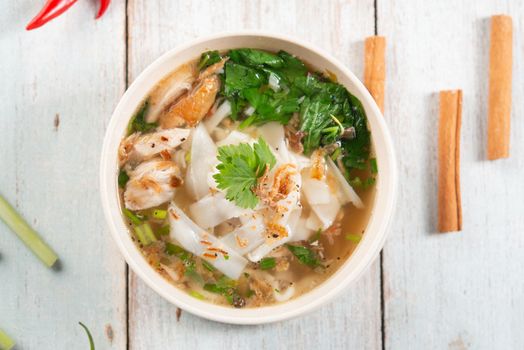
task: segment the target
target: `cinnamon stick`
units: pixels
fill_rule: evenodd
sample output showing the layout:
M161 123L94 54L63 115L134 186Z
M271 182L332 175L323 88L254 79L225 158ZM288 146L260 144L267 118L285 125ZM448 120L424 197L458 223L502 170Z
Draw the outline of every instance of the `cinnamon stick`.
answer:
M365 85L374 98L382 113L384 112L384 101L385 79L385 51L386 41L384 36L372 36L365 39L365 59L364 82Z
M511 17L504 15L492 16L491 25L489 83L488 118L488 131L487 154L488 159L492 160L509 157L510 127L511 101L512 67L512 21Z
M460 135L462 111L462 90L440 91L440 107L438 149L439 164L438 181L438 228L439 232L461 231L462 227L462 216L460 186Z

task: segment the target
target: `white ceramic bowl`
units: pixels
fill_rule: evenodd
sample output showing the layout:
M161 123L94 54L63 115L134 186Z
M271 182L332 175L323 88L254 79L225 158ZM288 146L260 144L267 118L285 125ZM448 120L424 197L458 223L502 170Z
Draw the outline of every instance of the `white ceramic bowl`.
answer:
M393 214L397 188L397 174L396 161L391 137L378 107L362 83L340 62L324 51L299 40L277 35L254 32L243 33L222 34L196 40L167 52L150 65L131 85L122 98L112 116L106 132L101 158L100 187L103 209L113 237L129 265L138 276L153 289L167 300L184 310L205 318L222 322L238 324L259 324L288 319L311 311L332 299L351 284L355 282L377 257L385 241L389 222ZM296 299L281 304L258 308L237 309L211 304L192 297L169 283L150 267L133 242L121 214L118 196L117 176L118 172L117 155L118 146L125 132L129 119L152 88L160 79L180 65L199 56L203 52L209 50L224 50L238 47L250 47L274 51L282 49L295 55L321 70L328 69L335 74L343 85L362 102L367 115L379 169L376 197L371 217L362 240L350 258L325 282L310 292Z

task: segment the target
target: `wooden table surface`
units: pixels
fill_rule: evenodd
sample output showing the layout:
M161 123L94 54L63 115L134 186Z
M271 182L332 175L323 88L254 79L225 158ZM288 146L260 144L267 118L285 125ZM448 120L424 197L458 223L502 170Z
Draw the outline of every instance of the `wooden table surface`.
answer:
M97 1L80 1L64 15L37 31L24 32L25 23L41 8L43 0L1 1L0 7L0 95L3 107L0 116L0 190L57 251L61 260L58 269L45 269L4 225L0 224L0 327L18 341L18 349L88 349L87 338L78 324L80 320L91 329L98 349L522 349L524 345L524 81L524 2L517 0L496 1L340 0L229 0L215 1L193 0L114 0L105 16L96 22ZM110 236L102 214L98 189L99 158L104 131L112 112L126 88L144 68L165 51L201 35L241 29L260 29L295 36L328 50L363 78L363 39L376 33L387 36L387 72L385 117L395 141L399 160L400 186L397 211L382 255L357 283L321 310L297 319L268 325L244 327L219 324L183 312L178 320L177 311L130 272ZM463 232L455 234L436 234L437 204L437 150L438 90L463 88L462 160ZM489 16L500 13L511 14L514 25L513 101L510 160L486 161L487 94L489 46Z

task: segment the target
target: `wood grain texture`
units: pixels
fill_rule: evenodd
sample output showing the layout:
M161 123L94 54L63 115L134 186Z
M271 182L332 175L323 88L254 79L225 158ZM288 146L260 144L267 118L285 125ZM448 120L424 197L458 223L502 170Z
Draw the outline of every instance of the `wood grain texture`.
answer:
M396 217L384 251L385 347L391 349L521 349L524 342L522 327L524 323L524 281L522 275L524 239L524 187L522 181L524 170L524 118L514 118L512 129L512 159L493 162L485 161L487 116L489 49L489 16L499 13L510 13L514 21L514 100L512 108L515 117L524 114L524 90L524 4L520 1L440 1L434 2L378 0L378 34L388 37L387 74L388 89L385 116L396 142L401 182ZM437 162L438 90L458 88L463 90L462 148L461 161L462 198L464 229L460 235L435 235L437 219Z
M131 82L150 63L165 51L196 37L227 30L258 29L296 36L326 49L343 61L361 78L363 70L363 39L374 33L374 12L373 1L281 1L273 0L243 1L239 0L217 1L148 1L130 0L128 9L129 21L129 76ZM194 349L206 348L221 349L253 349L314 348L331 349L353 348L381 349L380 286L379 266L377 261L356 285L349 289L335 301L316 312L298 319L266 326L244 327L225 325L204 320L184 312L177 323L176 308L165 301L131 273L130 279L129 340L130 349L163 349L167 348Z
M2 1L0 5L0 66L2 109L0 116L0 163L3 169L0 178L0 191L57 252L60 258L59 269L46 269L2 222L0 225L0 326L16 340L18 349L80 349L88 347L87 338L77 321L85 323L91 330L99 349L124 349L126 344L125 295L125 265L107 230L100 206L98 183L99 158L104 131L113 109L124 90L125 80L125 10L123 4L115 1L103 19L95 21L96 3L80 1L63 16L34 32L25 32L24 27L43 5L41 1ZM105 328L109 324L113 331L112 343L106 336Z

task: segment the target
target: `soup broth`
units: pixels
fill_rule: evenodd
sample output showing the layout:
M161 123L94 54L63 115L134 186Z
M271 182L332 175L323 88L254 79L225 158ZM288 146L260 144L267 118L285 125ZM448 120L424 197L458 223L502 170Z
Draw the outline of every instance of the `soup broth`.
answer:
M122 210L132 238L151 266L170 282L195 298L230 307L259 307L287 301L310 291L328 278L349 258L364 234L373 204L375 192L374 184L378 170L372 154L371 138L362 104L329 74L322 74L307 66L299 59L283 51L275 53L245 48L222 52L212 51L203 53L200 58L178 67L156 85L132 117L119 151L120 172L118 176Z

